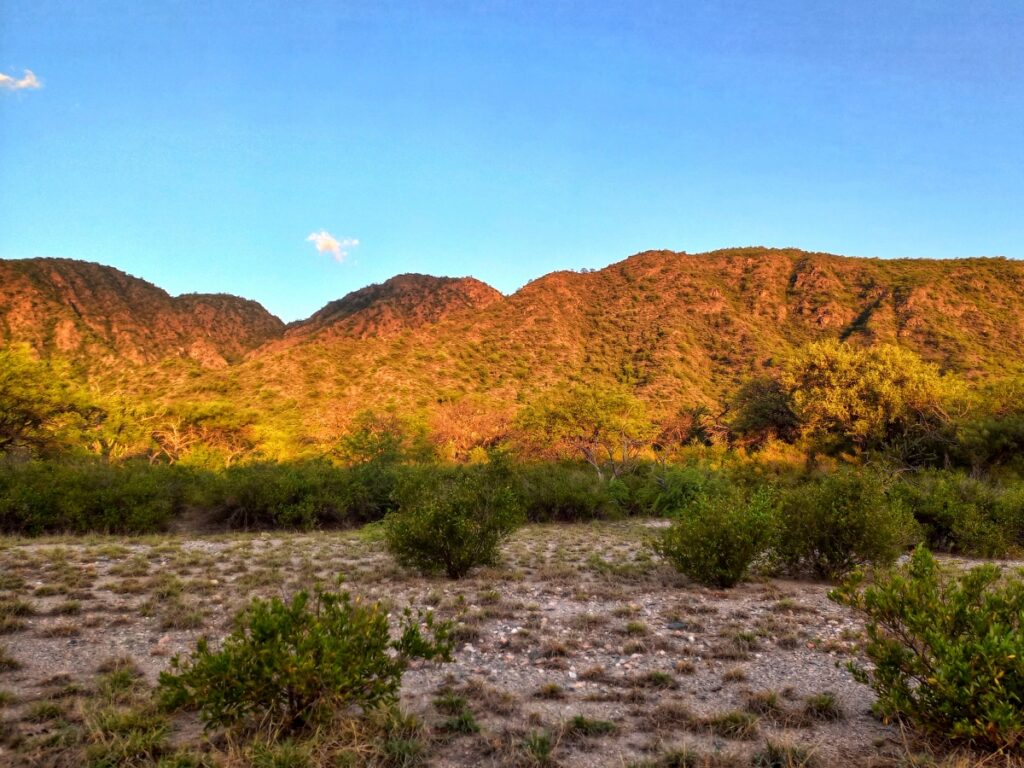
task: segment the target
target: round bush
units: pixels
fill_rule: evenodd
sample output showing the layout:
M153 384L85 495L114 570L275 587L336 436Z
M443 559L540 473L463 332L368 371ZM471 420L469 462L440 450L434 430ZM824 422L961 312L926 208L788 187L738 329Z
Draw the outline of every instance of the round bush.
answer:
M397 488L398 510L387 515L384 520L385 544L399 562L429 574L441 572L454 579L463 578L473 567L494 564L498 558L500 544L523 523L520 504L512 488L506 471L489 466L449 469L434 468L419 472L410 472Z
M748 496L737 490L717 495L699 497L689 506L680 512L672 524L653 544L655 550L678 570L698 582L716 587L732 587L745 576L751 564L768 550L773 540L776 528L776 513L773 495L769 488L761 488Z
M784 493L781 500L781 527L778 553L793 572L811 574L817 578L833 579L845 574L858 564L869 563L891 564L915 534L915 522L902 504L890 502L879 479L868 472L844 470L809 479Z
M166 705L197 708L206 727L252 724L273 731L292 730L312 723L324 715L356 705L364 709L395 702L403 673L412 658L451 660L450 623L434 623L432 614L415 615L407 611L400 622L398 638L391 637L386 609L379 604L354 601L347 593L335 594L318 590L312 597L306 592L297 593L290 602L255 600L239 618L238 627L215 652L203 638L189 659L172 658L170 671L161 673L160 686Z

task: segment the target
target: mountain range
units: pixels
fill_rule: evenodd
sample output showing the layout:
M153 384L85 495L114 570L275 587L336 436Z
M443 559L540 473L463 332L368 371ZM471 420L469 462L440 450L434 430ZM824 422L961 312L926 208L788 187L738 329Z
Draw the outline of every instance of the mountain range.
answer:
M617 382L633 389L658 417L686 405L717 403L744 378L775 366L798 347L814 339L837 337L859 345L894 341L971 380L988 380L1021 371L1024 360L1024 263L1003 258L879 260L756 247L694 254L649 250L595 272L553 271L507 296L476 279L404 275L350 293L303 320L287 325L253 301L223 294L170 295L158 287L108 266L66 259L0 260L0 342L28 342L43 355L63 358L94 385L166 403L226 399L249 408L266 429L306 441L328 441L359 410L392 406L426 417L436 429L495 430L537 392L573 380Z

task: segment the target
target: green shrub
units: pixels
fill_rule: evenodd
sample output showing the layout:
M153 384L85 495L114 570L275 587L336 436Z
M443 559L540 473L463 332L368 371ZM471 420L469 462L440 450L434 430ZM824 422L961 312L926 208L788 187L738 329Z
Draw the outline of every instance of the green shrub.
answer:
M1019 473L1024 472L1024 412L1019 408L1020 396L1011 396L1017 407L1006 412L985 415L965 422L958 433L955 449L959 463L975 470L1003 467Z
M390 511L395 509L394 495L398 479L403 471L407 471L405 467L384 457L376 459L349 467L345 473L344 498L345 517L347 523L356 525L379 521Z
M236 629L215 652L203 638L189 659L172 658L171 671L160 674L160 686L167 705L196 707L206 727L254 724L275 732L300 728L335 710L355 705L367 709L395 702L403 673L410 658L451 660L450 624L434 622L432 615L403 615L397 640L390 635L386 610L379 604L365 604L345 593L335 594L318 590L312 598L305 592L298 593L290 602L256 600L240 618ZM421 633L420 625L426 626L427 637Z
M1009 551L1024 548L1024 482L1019 482L1003 487L996 505L995 516L997 520L1006 533L1007 537L1012 543Z
M751 564L768 550L774 538L776 527L776 507L772 491L766 487L748 494L735 489L727 493L699 497L688 507L681 511L670 527L653 543L654 549L678 570L700 583L722 587L733 586L745 576Z
M526 518L533 522L571 522L607 518L614 514L615 506L609 491L608 483L596 475L592 468L566 462L519 465L515 472L515 489L521 501Z
M778 553L791 569L821 578L832 579L844 574L860 563L891 563L914 536L914 522L901 504L890 502L880 481L866 470L843 470L809 479L783 493L781 499L781 528Z
M992 484L958 473L943 471L923 471L897 484L891 494L909 509L922 527L929 547L935 550L987 557L1005 556L1014 546L1024 545L1024 495L1017 488L1006 491Z
M650 465L638 463L631 466L630 471L609 479L607 485L607 491L613 505L615 516L626 516L645 515L649 514L648 508L642 492L650 485L649 475Z
M232 528L295 528L310 529L321 526L356 525L380 520L394 507L393 496L398 476L408 469L385 459L379 459L348 467L339 467L323 460L288 463L263 462L235 465L221 472L206 475L205 496L196 503L213 511L215 521Z
M658 516L673 515L695 503L703 496L724 490L724 482L702 468L694 466L673 466L669 465L650 475L647 482L640 490L638 494L643 505L649 513Z
M293 527L309 529L318 525L343 522L345 515L345 493L344 472L324 461L311 461L302 463L284 464L265 462L232 466L211 478L211 497L207 503L215 509L217 520L233 528Z
M409 475L398 490L399 508L384 519L385 542L388 548L400 563L414 567L426 573L444 572L451 579L461 578L476 566L493 564L497 561L500 544L523 522L519 502L512 488L507 467L501 463L479 467L444 469L437 468Z
M929 551L919 546L907 567L862 589L863 574L853 575L842 588L829 594L833 600L863 612L868 620L866 654L875 667L871 670L853 667L858 679L871 685L877 695L877 708L883 716L904 718L920 728L946 738L969 741L999 749L1021 750L1024 745L1024 574L1004 577L997 566L986 564L956 575L942 572Z
M85 460L74 463L43 461L0 465L0 531L33 535L48 533L151 533L165 528L182 503L183 488L189 475L186 471L164 466L152 466L143 462L130 462L119 466Z

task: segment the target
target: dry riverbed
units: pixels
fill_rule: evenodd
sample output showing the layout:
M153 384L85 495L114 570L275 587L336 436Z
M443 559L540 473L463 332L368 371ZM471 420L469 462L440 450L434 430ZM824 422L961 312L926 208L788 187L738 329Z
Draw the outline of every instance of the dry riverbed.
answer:
M396 566L372 531L130 539L0 540L0 598L5 606L0 635L0 714L5 722L0 765L58 765L63 734L69 733L112 659L131 660L152 684L174 654L188 652L201 634L217 639L230 630L232 616L253 596L287 596L297 589L343 576L347 589L399 609L409 604L457 621L459 642L454 664L414 666L404 677L401 706L424 722L431 733L428 764L440 766L524 765L533 739L548 739L555 765L572 766L749 765L770 743L810 757L819 766L899 765L905 751L900 732L871 716L872 692L853 680L845 664L857 656L863 628L857 616L827 600L828 585L772 579L754 581L726 591L695 586L650 555L642 544L656 523L632 522L526 527L505 547L503 564L458 582L424 578ZM436 700L446 689L465 698L480 729L477 733L452 733ZM172 738L181 743L203 740L193 716L177 717Z

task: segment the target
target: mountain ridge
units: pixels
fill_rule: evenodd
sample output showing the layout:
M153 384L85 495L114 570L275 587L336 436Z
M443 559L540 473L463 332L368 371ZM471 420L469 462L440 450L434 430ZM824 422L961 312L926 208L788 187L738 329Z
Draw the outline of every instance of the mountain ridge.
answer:
M166 403L220 399L248 403L268 430L313 444L328 444L361 409L394 407L407 414L420 414L435 432L486 434L500 429L521 405L547 390L576 380L625 386L646 402L656 419L685 406L720 404L743 379L772 370L805 343L835 337L853 344L896 343L969 380L986 381L1024 370L1024 263L1001 258L884 260L847 257L788 249L750 247L695 254L647 250L597 271L548 273L506 296L477 279L405 275L346 294L305 320L286 326L253 302L228 296L186 295L174 299L142 280L145 288L91 265L99 287L126 295L97 303L88 289L47 288L44 267L22 267L45 285L9 279L10 262L0 262L0 329L4 342L29 341L47 354L74 357L76 346L56 343L61 322L97 336L101 354L83 362L92 380L114 382L143 398ZM138 315L163 333L130 327L132 299ZM36 301L48 320L33 324L23 305ZM119 350L140 346L134 357Z
M152 283L112 267L72 259L40 258L34 259L0 260L0 335L5 343L26 342L42 352L51 351L112 364L123 358L137 364L152 363L170 357L187 357L209 367L222 367L241 359L245 353L282 331L284 324L255 301L225 294L190 293L175 297Z

